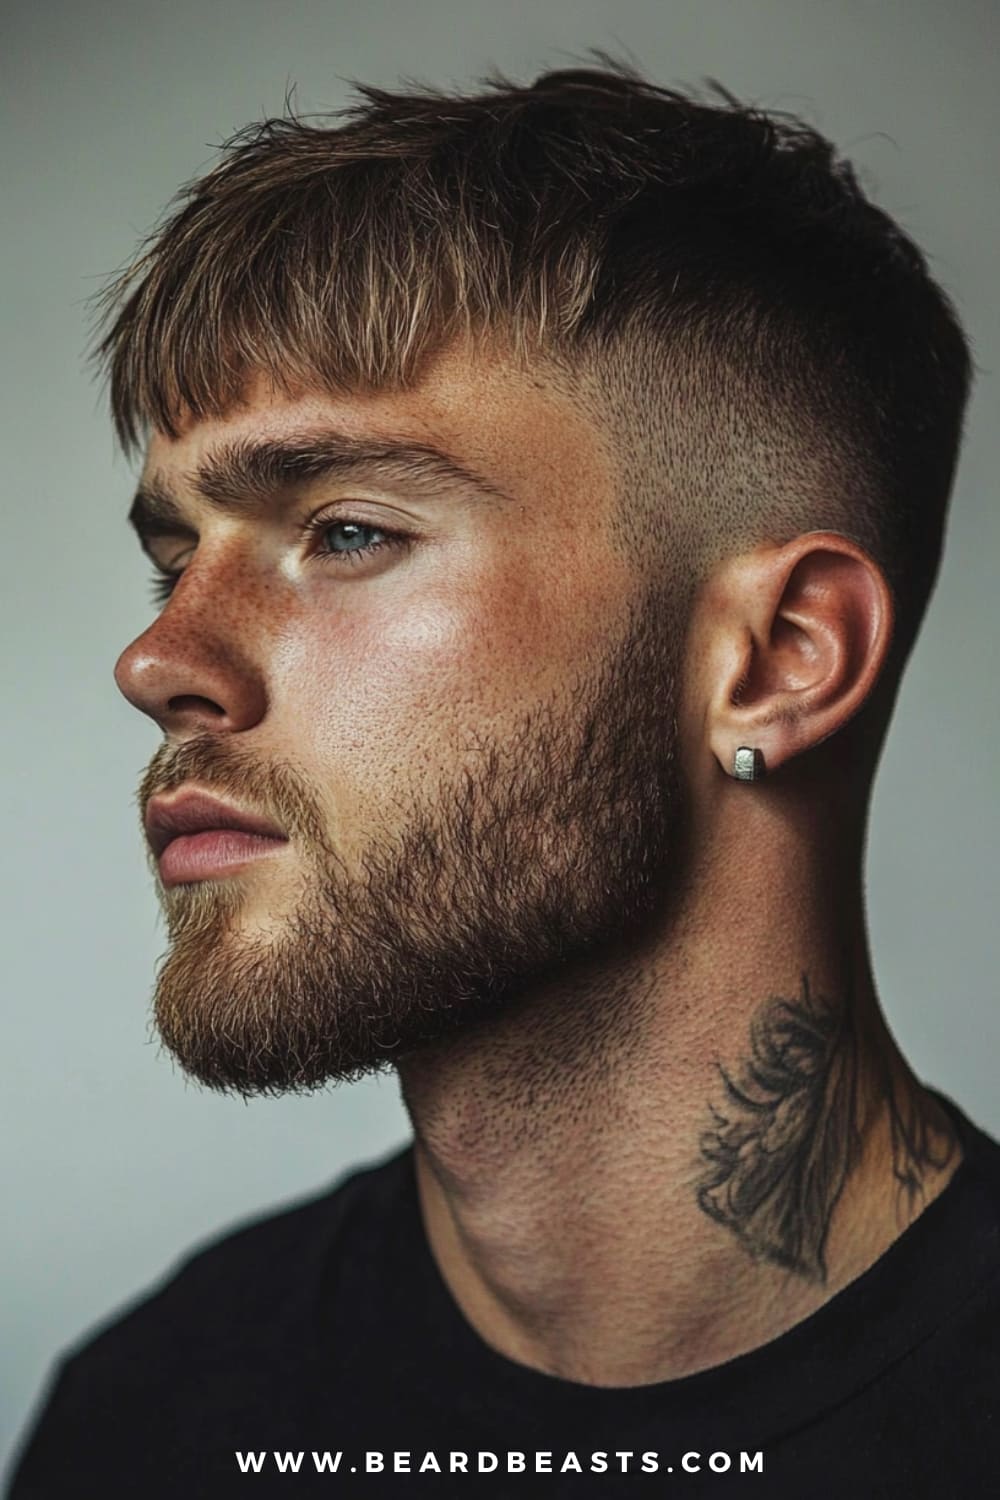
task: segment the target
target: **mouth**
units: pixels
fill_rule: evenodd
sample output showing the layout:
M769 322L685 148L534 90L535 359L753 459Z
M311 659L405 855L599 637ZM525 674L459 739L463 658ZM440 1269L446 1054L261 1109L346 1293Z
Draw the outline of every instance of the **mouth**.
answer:
M219 876L251 861L274 854L288 845L289 839L283 830L266 818L234 807L208 794L194 790L185 790L170 799L162 797L151 798L146 811L145 824L149 844L158 862L160 876L165 886Z

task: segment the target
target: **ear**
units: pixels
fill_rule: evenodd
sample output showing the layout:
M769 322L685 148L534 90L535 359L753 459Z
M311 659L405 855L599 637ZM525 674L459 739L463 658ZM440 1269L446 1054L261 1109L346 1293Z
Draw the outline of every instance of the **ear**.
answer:
M889 651L895 618L892 593L881 569L858 543L834 531L808 532L781 546L769 543L722 563L709 581L701 605L699 667L708 746L726 773L732 775L736 750L742 746L761 750L767 774L836 733L860 708L876 683Z

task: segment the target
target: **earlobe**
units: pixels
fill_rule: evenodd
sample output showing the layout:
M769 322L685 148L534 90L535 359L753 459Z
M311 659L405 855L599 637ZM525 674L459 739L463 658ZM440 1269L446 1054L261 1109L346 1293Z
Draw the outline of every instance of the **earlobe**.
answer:
M723 564L725 574L706 595L716 615L703 623L711 642L705 661L710 673L707 730L710 750L723 770L736 781L758 781L837 732L861 707L873 689L888 655L894 620L892 595L881 569L858 543L835 532L810 532L780 547L768 545Z

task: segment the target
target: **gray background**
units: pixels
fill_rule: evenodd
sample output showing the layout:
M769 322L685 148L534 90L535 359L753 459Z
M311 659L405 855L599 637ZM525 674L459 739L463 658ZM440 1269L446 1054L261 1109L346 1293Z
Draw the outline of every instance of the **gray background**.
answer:
M102 401L82 365L87 297L130 253L177 186L211 162L213 145L247 120L279 111L290 83L304 111L346 103L346 76L392 85L404 73L432 82L469 82L494 63L526 81L543 67L571 66L588 45L629 52L661 83L685 86L712 74L742 97L805 114L864 170L864 182L924 247L971 333L980 367L940 581L911 663L876 785L868 867L870 925L877 979L890 1025L919 1075L953 1095L983 1127L1000 1134L995 993L998 722L996 689L997 454L997 75L989 51L989 0L742 0L603 0L410 0L195 0L22 4L3 16L3 125L4 577L7 731L3 738L4 1016L2 1037L3 1291L0 1339L0 1454L8 1452L58 1348L163 1273L184 1250L236 1220L320 1189L346 1168L400 1144L409 1133L392 1078L298 1099L244 1103L198 1090L158 1050L147 1021L152 972L165 943L131 798L159 731L120 697L111 676L116 655L150 620L145 566L125 526L131 471L115 453Z

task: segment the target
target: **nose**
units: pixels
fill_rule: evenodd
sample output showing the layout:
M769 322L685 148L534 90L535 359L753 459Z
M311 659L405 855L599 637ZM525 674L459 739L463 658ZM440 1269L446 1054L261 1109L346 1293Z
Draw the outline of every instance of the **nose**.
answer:
M195 608L173 609L181 601L177 593L158 618L123 651L115 664L114 675L118 688L130 703L156 721L165 734L180 739L208 731L221 733L248 730L263 718L267 708L264 678L258 666L250 661L232 631L223 634Z

